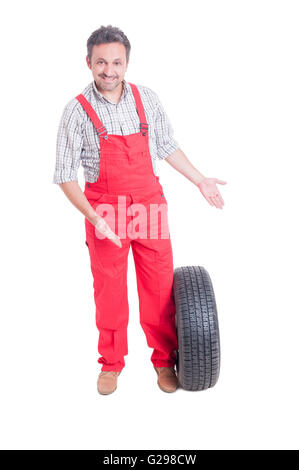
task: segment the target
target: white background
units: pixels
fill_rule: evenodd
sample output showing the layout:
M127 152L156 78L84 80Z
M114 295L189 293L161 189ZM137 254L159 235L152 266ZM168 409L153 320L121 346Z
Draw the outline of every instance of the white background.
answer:
M1 374L1 448L12 449L274 449L298 448L298 208L299 10L297 1L173 1L72 1L55 2L21 1L1 4L1 199L2 203L1 256L2 279L0 340ZM129 353L115 393L108 396L99 395L95 387L99 371L92 281L82 215L71 204L57 185L52 184L55 160L56 134L63 107L93 79L85 61L87 39L95 29L108 24L120 27L129 38L132 48L126 80L149 87L157 92L170 119L180 146L192 163L205 175L226 180L228 185L218 187L225 201L224 210L211 208L196 187L165 162L159 162L158 169L169 207L169 218L175 266L204 265L211 277L217 300L222 349L220 378L215 387L203 392L190 392L180 389L168 395L158 388L144 334L139 324L138 300L132 252L129 258L129 283L130 321L128 331ZM80 167L79 182L83 188L83 171Z

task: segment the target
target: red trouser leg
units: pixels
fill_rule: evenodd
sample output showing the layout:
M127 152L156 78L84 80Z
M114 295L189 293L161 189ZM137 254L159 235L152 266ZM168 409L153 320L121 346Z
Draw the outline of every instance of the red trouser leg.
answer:
M140 323L145 334L148 346L154 349L151 358L153 365L157 367L170 367L175 364L176 356L176 351L178 348L176 327L175 320L175 308L174 299L172 291L173 279L173 260L170 240L136 240L132 241L132 248L135 265L139 300Z
M101 370L110 370L121 371L125 365L124 356L128 354L127 333L127 328L129 317L129 309L127 293L127 263L130 244L130 240L122 240L122 248L117 247L109 239L99 240L93 235L87 234L87 240L89 248L91 263L91 268L93 276L94 298L96 306L96 324L99 331L98 351L101 356L98 361L102 366Z

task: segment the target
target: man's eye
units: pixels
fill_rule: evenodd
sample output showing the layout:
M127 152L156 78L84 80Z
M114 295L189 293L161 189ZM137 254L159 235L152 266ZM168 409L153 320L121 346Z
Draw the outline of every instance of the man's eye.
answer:
M99 61L96 63L100 64L103 64L103 61ZM120 62L116 62L115 64L120 65L121 63Z

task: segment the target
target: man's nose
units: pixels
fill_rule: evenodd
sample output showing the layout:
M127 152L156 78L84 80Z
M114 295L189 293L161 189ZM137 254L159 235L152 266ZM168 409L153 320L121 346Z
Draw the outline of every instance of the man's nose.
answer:
M113 65L106 65L104 71L105 75L109 77L113 77L114 76L113 69Z

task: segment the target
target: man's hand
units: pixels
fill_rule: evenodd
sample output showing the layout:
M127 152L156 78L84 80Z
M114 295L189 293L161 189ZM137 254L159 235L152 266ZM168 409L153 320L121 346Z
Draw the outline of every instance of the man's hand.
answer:
M197 185L200 190L202 194L209 203L211 205L221 209L223 208L224 202L222 197L218 190L216 184L226 184L226 182L218 179L216 178L212 178L204 177Z
M90 204L77 181L71 181L63 183L59 185L72 204L86 217L88 221L94 225L99 232L103 234L119 247L123 247L122 246L120 239L110 228L104 219L99 216Z
M95 221L95 229L97 230L108 238L115 244L119 247L121 248L122 246L120 239L120 237L113 232L105 220L99 216L98 215Z
M209 203L209 204L218 208L222 209L224 202L216 186L216 183L221 184L226 184L226 182L215 178L208 178L198 171L188 159L182 150L178 147L172 154L164 159L173 167L196 185L200 190L203 195Z

